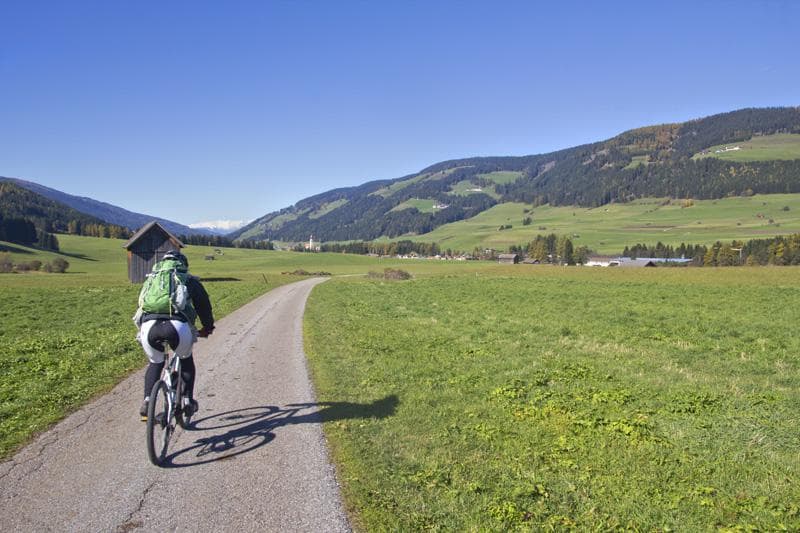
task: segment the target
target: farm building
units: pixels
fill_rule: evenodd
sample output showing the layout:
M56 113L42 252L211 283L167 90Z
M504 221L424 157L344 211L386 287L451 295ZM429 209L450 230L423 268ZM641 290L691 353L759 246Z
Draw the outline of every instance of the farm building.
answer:
M518 264L520 260L520 255L515 253L513 254L499 254L498 258L498 262L504 264Z
M585 266L599 266L604 267L615 266L619 266L620 262L622 258L618 257L604 256L593 256L588 258L588 260L585 264Z
M624 258L625 260L620 262L618 266L625 268L656 267L656 262L654 259L646 258L640 258L634 259Z
M134 234L124 246L128 253L128 272L130 283L142 283L154 265L167 251L182 248L184 244L164 228L156 221L152 221L141 228Z
M678 258L640 258L599 256L593 256L586 262L586 266L619 267L653 267L660 263L665 264L688 265L692 259Z

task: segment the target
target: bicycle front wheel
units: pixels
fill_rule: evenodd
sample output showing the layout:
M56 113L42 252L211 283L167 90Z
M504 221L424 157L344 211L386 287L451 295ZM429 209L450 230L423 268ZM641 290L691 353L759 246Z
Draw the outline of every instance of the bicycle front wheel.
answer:
M146 432L148 456L154 465L159 466L163 464L166 457L169 441L174 430L173 410L169 400L169 393L166 383L160 380L152 388L148 405L148 414Z

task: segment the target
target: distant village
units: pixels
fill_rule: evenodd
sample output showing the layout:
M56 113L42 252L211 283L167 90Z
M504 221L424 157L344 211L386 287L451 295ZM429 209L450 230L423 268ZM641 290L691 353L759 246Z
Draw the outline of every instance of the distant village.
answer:
M425 255L412 251L407 253L391 255L382 255L375 253L368 253L363 255L383 259L420 260L455 261L487 260L496 261L501 264L524 264L533 265L540 264L540 261L524 254L516 253L503 253L491 248L487 248L473 253L440 253L432 255ZM688 265L693 259L681 258L675 258L633 257L593 255L584 263L578 263L578 266L597 267L621 267L625 268L654 267L660 264L681 265ZM295 245L292 250L308 252L320 252L322 248L321 244L311 235L307 242ZM558 264L557 260L551 257L547 264Z

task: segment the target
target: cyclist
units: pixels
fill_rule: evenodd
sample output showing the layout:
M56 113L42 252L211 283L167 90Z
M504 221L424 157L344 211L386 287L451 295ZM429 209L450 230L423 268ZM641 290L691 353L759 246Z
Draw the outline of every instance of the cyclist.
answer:
M192 416L198 409L198 404L193 395L193 390L196 370L192 354L192 348L198 337L206 337L212 333L215 327L212 308L208 294L200 281L197 277L188 275L186 284L192 305L187 305L183 312L171 314L154 314L138 312L134 319L140 327L138 338L149 360L144 380L144 400L140 409L141 420L146 420L150 392L160 377L165 361L164 342L167 342L181 359L181 373L185 385L183 409L187 416ZM188 260L184 254L171 249L162 258L178 260L188 269ZM198 316L203 328L197 331L194 323Z

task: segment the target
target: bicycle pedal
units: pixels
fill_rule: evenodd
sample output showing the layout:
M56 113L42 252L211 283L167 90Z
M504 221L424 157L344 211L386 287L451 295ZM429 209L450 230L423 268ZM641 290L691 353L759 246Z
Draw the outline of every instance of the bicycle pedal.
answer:
M142 422L146 422L148 418L146 415L142 415L141 414L140 419Z

